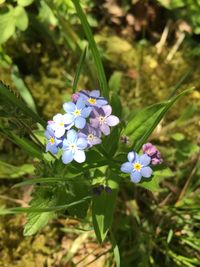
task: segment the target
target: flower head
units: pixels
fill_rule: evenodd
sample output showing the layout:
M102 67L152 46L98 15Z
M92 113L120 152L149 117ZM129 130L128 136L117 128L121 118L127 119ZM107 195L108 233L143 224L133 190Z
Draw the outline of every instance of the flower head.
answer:
M68 113L66 114L65 114L67 121L70 126L70 129L74 124L78 129L82 129L85 127L86 123L86 118L89 117L90 113L91 113L92 109L91 107L86 107L84 100L82 98L78 98L76 104L72 102L68 102L63 105L64 110Z
M64 164L68 164L69 163L74 159L76 162L81 163L85 161L85 159L86 159L84 150L87 146L87 142L84 138L80 138L78 137L78 133L74 130L72 129L67 132L67 137L63 142L63 148L62 148L64 151L62 156L62 160Z
M121 167L121 171L125 173L130 173L131 181L135 183L141 182L140 181L142 177L149 178L152 174L152 170L148 165L150 164L151 160L151 158L146 154L144 154L140 156L135 152L134 151L128 153L128 162L122 164Z
M54 131L56 139L57 138L61 138L65 133L65 132L69 127L69 125L66 114L65 115L59 114L58 114L53 117L53 121L49 121L48 124L49 127Z
M101 132L105 135L109 135L110 133L110 126L116 126L119 122L119 118L113 115L111 115L112 111L112 107L110 105L106 105L101 108L98 109L96 108L92 111L91 116L90 122L92 127L100 129Z
M163 161L162 157L161 159L161 155L160 153L156 147L150 143L145 143L147 144L144 144L142 148L144 154L145 152L151 159L151 164L154 165L161 164Z
M83 90L79 92L79 95L84 99L87 106L96 107L101 107L107 104L108 102L105 98L101 97L100 96L100 91L98 90L94 90L90 92L90 91Z
M62 139L59 139L55 137L55 134L52 128L48 125L46 130L45 132L45 136L48 140L48 141L46 145L46 152L50 151L51 153L56 154L57 154L58 150L59 149L57 148L62 146Z
M101 143L101 138L100 140L101 135L101 131L98 129L96 129L92 127L88 124L79 132L79 137L85 138L87 141L89 147L93 147L91 146L99 144Z

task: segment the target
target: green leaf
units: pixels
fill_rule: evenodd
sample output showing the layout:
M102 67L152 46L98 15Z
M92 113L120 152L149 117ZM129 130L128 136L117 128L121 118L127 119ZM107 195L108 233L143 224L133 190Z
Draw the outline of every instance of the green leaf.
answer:
M1 99L9 105L14 107L18 107L25 115L33 119L33 121L40 123L42 126L46 127L46 122L39 116L28 107L25 102L20 99L12 92L1 82L0 83L0 99Z
M137 184L140 186L153 192L158 192L160 191L160 187L159 184L162 180L166 178L173 177L174 175L170 168L166 168L163 166L155 166L154 168L153 175L150 179L144 178L143 178L141 183Z
M17 0L19 6L23 6L24 7L29 5L35 0Z
M28 17L26 12L24 8L20 6L18 6L14 9L15 25L19 30L23 31L27 29L28 25Z
M39 148L36 144L29 140L28 140L25 138L24 137L22 138L14 133L14 132L4 128L1 124L0 127L0 133L2 133L9 139L14 143L27 152L30 156L35 157L37 157L39 159L43 159L42 151Z
M111 242L113 250L115 260L116 264L116 267L120 267L121 266L120 261L120 256L119 249L113 234L111 230L110 232L111 238Z
M6 163L2 161L0 161L0 178L7 179L14 178L12 179L18 178L24 175L29 174L33 174L35 169L33 165L31 164L25 164L19 167L11 165L11 164Z
M178 95L173 97L169 100L165 102L159 103L146 108L139 112L135 114L135 115L128 123L122 134L125 135L129 136L130 140L133 142L133 146L135 151L139 151L141 147L145 142L156 127L169 109L179 98L183 96L187 93L191 91L191 89L189 89L184 91Z
M101 59L100 55L95 42L90 26L85 15L81 6L79 2L79 0L72 0L73 3L76 9L77 13L79 17L84 31L90 46L97 70L99 82L100 82L100 87L104 96L108 98L109 96L109 90L107 82L106 77Z
M68 184L68 189L67 189L64 201L66 203L70 203L76 201L78 201L86 197L90 191L91 190L89 184L87 180L86 179L84 183L82 179L82 181L78 183L72 183ZM83 202L78 205L68 208L68 212L69 212L71 216L75 216L79 218L85 218L87 213L90 202L90 199L87 199L89 200Z
M109 183L107 184L112 190L111 194L104 191L103 191L100 196L95 196L93 197L92 208L92 216L94 229L98 240L101 244L105 239L107 234L109 229L110 229L112 223L114 210L115 208L116 200L118 192L118 188L119 186L114 175L115 174L111 174L107 181Z
M31 211L28 215L27 222L24 229L24 236L30 236L35 234L46 225L49 221L55 217L55 212L51 211L49 212L35 213L31 213ZM40 189L37 193L32 200L30 204L32 208L45 208L50 206L55 203L55 201L50 194L46 191Z
M115 154L118 148L119 142L119 131L118 127L115 127L112 131L110 135L106 137L103 141L103 146L108 155L111 157Z
M77 85L79 80L80 74L83 66L83 62L84 63L87 52L87 45L84 50L82 52L79 63L78 64L77 70L75 76L74 81L72 86L72 90L74 94L77 89Z
M110 90L116 93L119 93L120 89L121 81L123 74L122 72L118 71L114 71L111 77L110 76L109 85Z
M5 42L14 34L15 30L15 17L13 15L13 8L10 7L9 11L3 14L0 14L0 44L3 44Z
M32 96L29 90L26 86L23 80L20 76L20 74L17 66L15 64L12 68L12 72L11 77L17 89L21 96L30 108L36 113L37 113L35 104Z
M122 106L119 94L118 94L114 92L112 95L111 99L112 113L113 114L119 117L120 118L122 114Z
M68 204L52 206L48 207L38 207L40 208L36 207L24 208L19 207L7 209L1 208L0 211L0 215L9 214L27 213L33 213L46 212L57 211L66 210L71 207L77 205L78 205L82 203L91 199L91 196L88 196L78 201L73 202Z

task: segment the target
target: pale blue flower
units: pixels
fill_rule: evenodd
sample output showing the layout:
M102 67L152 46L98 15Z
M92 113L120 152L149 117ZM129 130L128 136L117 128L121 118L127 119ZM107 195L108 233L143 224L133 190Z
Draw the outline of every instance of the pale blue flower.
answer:
M63 142L63 148L62 148L64 151L62 156L62 160L64 164L67 164L74 160L79 163L80 163L84 162L86 158L85 154L84 149L87 148L87 143L86 139L78 137L78 133L74 130L72 129L67 132L67 137Z
M77 129L82 129L85 127L86 123L86 118L88 118L92 110L92 108L90 107L86 107L85 101L80 97L79 97L76 103L76 104L72 102L68 102L63 105L63 109L67 112L66 117L67 122L70 126L71 128L74 124Z
M85 101L87 106L96 107L101 107L108 104L108 102L104 97L100 97L100 92L99 90L95 90L91 91L92 92L85 90L83 90L79 92L79 97L82 97Z
M102 142L100 138L101 136L101 131L98 129L96 129L92 127L88 124L86 124L86 125L79 133L79 137L85 138L87 141L89 147L91 147L95 145L100 144Z
M58 150L59 149L57 148L62 146L62 139L57 139L55 136L55 134L53 130L50 126L51 125L48 125L46 130L45 132L45 136L48 140L48 141L46 145L46 152L50 151L51 153L56 154L57 154Z
M106 105L100 108L94 108L91 114L90 122L91 126L98 129L105 135L109 135L110 133L110 127L116 126L119 122L119 118L113 115L111 115L112 111L112 107L110 105Z
M151 158L146 154L144 154L140 156L135 152L134 151L128 153L128 162L125 163L121 165L121 171L125 173L130 173L131 181L135 183L141 182L140 181L142 177L148 178L151 177L152 173L152 169L148 166L150 164L151 160Z
M65 115L59 114L58 114L53 117L53 121L50 121L49 123L49 127L54 131L56 139L57 138L62 138L60 137L64 136L66 130L68 130L70 126L67 119L66 114Z

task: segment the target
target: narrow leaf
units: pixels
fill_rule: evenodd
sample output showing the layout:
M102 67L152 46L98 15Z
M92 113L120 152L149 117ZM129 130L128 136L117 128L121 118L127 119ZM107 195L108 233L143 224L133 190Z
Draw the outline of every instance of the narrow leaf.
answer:
M189 89L184 91L178 95L173 97L169 100L165 102L159 103L146 108L139 112L135 114L133 118L131 119L123 132L123 134L129 136L130 140L133 142L133 146L135 151L139 151L141 147L145 142L156 127L169 109L179 98L183 96L187 93L191 91L191 89Z
M95 42L91 29L83 10L80 4L79 0L72 0L73 3L75 7L80 20L84 31L90 46L95 63L97 69L98 77L100 83L100 87L102 91L104 96L108 98L109 94L108 96L109 91L105 73L104 70L100 55Z
M8 103L8 105L10 105L14 107L18 107L26 116L28 116L34 120L34 121L39 123L45 127L46 127L46 124L44 120L28 107L25 102L20 99L16 97L16 95L9 90L1 81L0 84L0 98L3 98L3 101Z
M108 181L108 185L112 190L111 194L104 191L103 191L100 196L95 196L93 197L92 210L92 216L94 229L98 240L101 244L105 239L109 229L110 228L112 223L116 200L118 192L118 184L115 179L114 175L113 174L109 177Z
M77 85L79 80L80 74L82 70L83 64L84 63L87 52L87 45L84 50L82 52L79 63L77 69L74 80L72 87L73 92L74 94L77 89Z

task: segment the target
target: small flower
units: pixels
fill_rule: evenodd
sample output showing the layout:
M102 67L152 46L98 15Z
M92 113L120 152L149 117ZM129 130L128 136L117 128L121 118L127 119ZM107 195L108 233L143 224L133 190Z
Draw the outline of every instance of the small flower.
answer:
M149 178L152 174L152 170L148 165L150 164L151 160L151 158L146 154L144 154L140 156L135 152L134 151L128 153L128 162L124 163L121 167L121 171L125 173L130 173L131 181L135 183L141 182L140 181L142 177Z
M94 90L90 92L90 91L83 90L79 92L79 94L85 101L87 106L97 107L101 107L107 104L108 102L105 98L101 97L100 96L100 91L98 90Z
M58 150L59 149L57 148L62 146L62 139L57 139L55 136L53 129L51 127L47 126L47 128L45 132L45 136L48 140L46 147L46 152L50 151L51 153L56 154L57 154Z
M72 102L68 102L63 105L64 110L67 112L66 117L67 123L72 127L74 124L78 129L82 129L84 128L86 123L86 119L90 114L92 110L92 108L90 107L86 107L84 100L82 98L78 98L76 104Z
M147 143L142 146L143 153L146 153L151 159L151 164L154 165L161 164L163 161L162 157L161 159L161 155L160 153L156 147L150 143Z
M79 132L79 137L85 138L87 141L89 147L93 147L91 146L99 144L102 142L100 138L101 137L101 133L100 130L96 129L92 127L88 124Z
M110 105L106 105L99 109L95 108L92 112L91 115L92 118L90 120L91 126L95 128L99 128L104 135L109 135L110 133L110 127L108 126L116 126L119 122L119 118L113 115L111 115L112 111L112 107Z
M61 138L65 133L66 129L67 131L69 127L70 127L68 123L66 113L65 115L59 114L58 114L53 117L53 121L49 121L48 124L49 127L53 129L55 133L55 137L57 138Z
M104 186L102 185L98 186L96 186L92 188L93 195L94 194L98 196L100 196L104 189Z
M62 160L64 164L66 164L70 163L73 159L77 162L80 163L84 162L86 158L85 156L85 152L83 151L87 146L87 141L83 138L79 138L77 132L74 130L72 129L67 132L67 139L64 139L63 144L63 148L64 152L62 156Z

